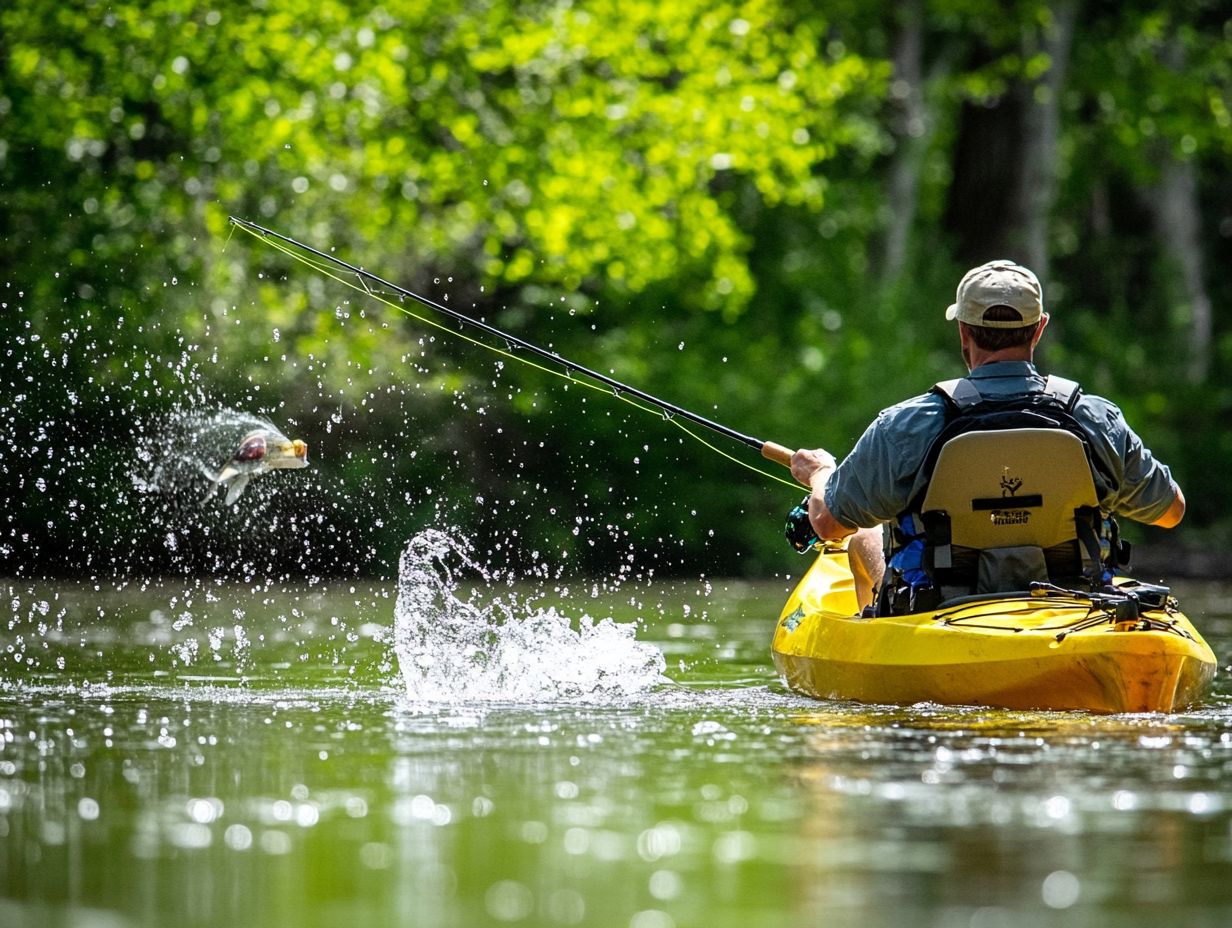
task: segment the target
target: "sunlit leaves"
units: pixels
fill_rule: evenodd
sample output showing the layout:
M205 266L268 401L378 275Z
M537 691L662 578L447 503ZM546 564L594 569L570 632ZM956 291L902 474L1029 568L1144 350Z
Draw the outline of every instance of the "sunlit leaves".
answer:
M298 225L315 211L329 209L342 241L379 239L387 228L413 244L421 267L462 262L493 285L537 283L623 293L684 274L699 281L697 305L739 311L754 289L741 257L749 245L731 212L732 185L747 179L766 203L787 202L820 208L824 188L817 169L862 130L846 125L845 107L876 95L884 69L848 53L831 60L825 52L825 21L768 3L630 3L487 5L395 3L359 15L337 3L302 5L272 0L259 7L224 2L205 12L187 1L57 11L54 32L30 8L6 13L11 76L31 89L26 114L46 95L58 96L67 108L23 140L45 149L66 151L71 160L115 158L105 171L114 179L126 177L151 208L187 215L191 201L221 195Z

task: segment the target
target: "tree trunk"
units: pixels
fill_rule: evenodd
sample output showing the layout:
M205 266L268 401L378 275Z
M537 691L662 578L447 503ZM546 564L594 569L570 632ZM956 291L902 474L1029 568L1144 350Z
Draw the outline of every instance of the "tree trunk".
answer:
M1164 254L1179 276L1180 295L1175 310L1186 324L1188 354L1184 369L1186 380L1194 385L1204 383L1208 377L1211 361L1211 341L1213 330L1212 303L1206 287L1201 232L1201 215L1196 170L1192 159L1181 160L1164 148L1160 160L1160 183L1153 199L1157 231ZM1172 38L1163 56L1165 65L1179 73L1184 68L1184 52L1178 39Z
M1055 199L1058 173L1058 143L1060 132L1060 100L1064 87L1080 0L1059 0L1052 5L1053 22L1046 28L1036 49L1034 39L1028 43L1027 54L1037 51L1048 56L1050 64L1039 81L1027 86L1023 110L1022 157L1015 212L1021 228L1012 236L1021 249L1021 260L1032 269L1048 289L1050 251L1048 243L1048 231L1052 207Z
M932 122L925 103L922 70L924 20L922 0L908 0L900 6L901 24L896 41L893 59L894 73L891 95L898 102L891 123L897 146L889 171L887 198L889 218L885 234L882 273L882 284L889 287L898 279L906 263L908 246L917 208L920 179Z
M1048 228L1057 187L1061 96L1064 88L1080 0L1055 0L1050 9L1051 19L1041 31L1033 18L1021 24L1020 53L1025 60L1044 53L1050 64L1038 80L1022 82L991 105L969 101L964 105L960 120L953 179L947 203L946 226L958 236L958 256L974 264L996 258L1011 258L1031 267L1042 280L1047 298L1049 269Z

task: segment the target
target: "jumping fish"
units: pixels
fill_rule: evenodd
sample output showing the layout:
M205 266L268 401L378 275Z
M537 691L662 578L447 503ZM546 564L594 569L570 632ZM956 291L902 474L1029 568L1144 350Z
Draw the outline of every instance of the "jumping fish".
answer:
M251 431L242 438L235 452L217 473L201 464L202 472L212 485L205 498L211 497L221 485L227 487L225 503L229 505L237 501L252 478L273 469L296 469L308 466L306 442L297 439L292 441L273 429L260 428Z

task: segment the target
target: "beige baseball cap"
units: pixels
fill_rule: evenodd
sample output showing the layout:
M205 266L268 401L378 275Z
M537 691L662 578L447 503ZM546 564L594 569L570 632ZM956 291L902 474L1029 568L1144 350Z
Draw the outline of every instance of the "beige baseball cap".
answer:
M958 284L955 303L949 306L946 312L946 320L957 320L968 324L993 328L1021 328L1037 324L1043 315L1042 290L1039 280L1029 269L1008 260L995 260L972 269L965 274ZM984 320L985 311L994 306L1006 306L1018 311L1022 320Z

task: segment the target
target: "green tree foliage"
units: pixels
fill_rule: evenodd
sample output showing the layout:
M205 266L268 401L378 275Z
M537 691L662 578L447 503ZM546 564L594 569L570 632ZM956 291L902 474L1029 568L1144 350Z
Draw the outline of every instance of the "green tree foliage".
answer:
M19 4L5 12L9 168L35 154L11 179L22 194L9 203L17 235L31 235L54 207L73 206L79 220L60 234L92 251L70 255L86 265L159 243L167 251L165 233L224 236L228 210L244 211L345 244L361 243L374 259L400 258L401 271L460 266L476 284L595 289L626 295L669 281L699 307L739 312L754 290L747 268L748 238L735 221L733 176L747 181L762 201L822 209L826 181L819 168L843 148L878 143L871 109L886 69L837 47L825 53L825 20L767 4L570 4L390 3L356 16L346 4L204 4L172 0L151 5ZM196 250L172 237L171 252L191 256ZM52 176L68 178L73 190L38 182Z

